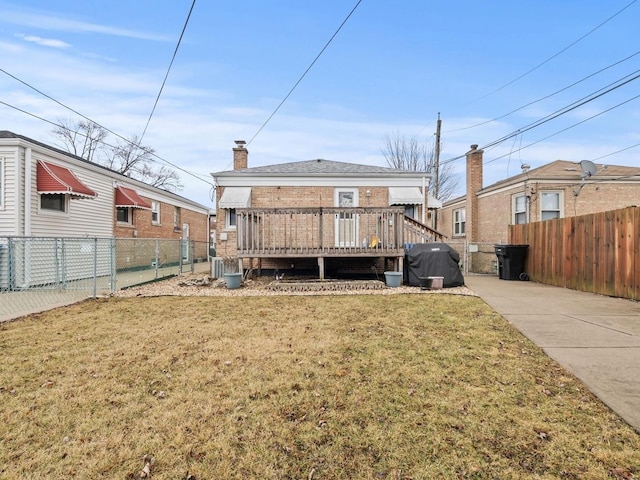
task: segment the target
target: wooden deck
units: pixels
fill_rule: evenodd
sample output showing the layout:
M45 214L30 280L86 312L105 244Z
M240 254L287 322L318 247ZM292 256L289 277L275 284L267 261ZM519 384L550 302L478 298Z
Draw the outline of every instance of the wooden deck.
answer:
M320 279L324 277L324 257L378 257L395 259L395 269L401 270L406 247L411 244L438 241L442 240L442 234L418 222L405 216L403 207L373 208L313 208L242 209L237 211L237 257L242 258L294 258L317 257L320 270Z

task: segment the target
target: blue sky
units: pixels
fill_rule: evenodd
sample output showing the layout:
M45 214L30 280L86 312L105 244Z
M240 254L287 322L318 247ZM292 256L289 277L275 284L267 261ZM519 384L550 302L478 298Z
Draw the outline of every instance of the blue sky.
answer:
M250 167L318 158L375 165L387 165L381 152L386 136L402 135L432 142L439 111L442 119L442 161L464 154L471 144L487 145L640 70L637 24L640 19L640 2L629 0L596 1L592 0L454 1L447 2L363 0L282 107L248 146ZM231 168L233 140L252 139L355 6L358 0L326 0L322 2L237 0L232 1L197 0L173 65L143 142L164 159L195 175L179 172L185 187L181 194L213 208L209 173ZM9 76L16 77L122 136L140 135L145 128L193 0L0 1L0 80L0 101L52 121L78 119L74 114ZM566 114L485 150L485 185L519 173L521 162L536 167L557 159L640 166L640 146L603 158L598 158L640 143L640 78ZM0 127L53 145L52 125L0 103ZM493 120L603 70L607 69L547 99L532 104L497 121ZM464 186L464 159L453 161Z

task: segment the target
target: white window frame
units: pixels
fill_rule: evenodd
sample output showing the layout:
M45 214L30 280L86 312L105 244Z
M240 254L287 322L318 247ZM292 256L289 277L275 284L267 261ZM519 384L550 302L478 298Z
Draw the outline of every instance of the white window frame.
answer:
M233 230L237 229L237 210L234 208L227 208L229 209L224 209L225 213L225 229L229 230Z
M152 199L151 204L151 221L152 225L160 225L161 223L160 210L161 212L161 205L159 201L153 201ZM155 220L154 218L155 215Z
M561 190L541 190L540 193L540 217L539 217L541 221L551 219L564 217L564 192ZM558 203L558 208L555 210L548 209L544 209L544 199L545 195L557 195ZM543 218L545 213L546 212L557 212L557 216Z
M529 219L529 203L527 197L524 193L521 193L512 195L512 224L515 225L520 224L524 224L528 223ZM523 200L523 209L518 209L518 202L519 198Z
M39 195L39 200L38 209L39 213L42 213L58 215L69 215L69 195L60 193L56 194L47 194L43 193ZM57 209L52 209L43 207L42 202L45 195L54 195L58 197L63 197L63 210Z
M462 208L454 209L452 213L453 229L453 236L466 236L466 208Z
M129 226L133 225L133 208L131 207L116 207L116 221L118 225L124 225ZM118 210L127 211L127 219L126 221L122 221L118 219Z

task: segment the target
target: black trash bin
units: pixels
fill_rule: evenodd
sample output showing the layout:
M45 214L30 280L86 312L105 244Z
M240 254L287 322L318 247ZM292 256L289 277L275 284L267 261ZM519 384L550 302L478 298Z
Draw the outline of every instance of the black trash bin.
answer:
M498 270L499 278L505 280L512 280L529 279L524 270L527 252L529 245L494 245L495 253L498 259Z

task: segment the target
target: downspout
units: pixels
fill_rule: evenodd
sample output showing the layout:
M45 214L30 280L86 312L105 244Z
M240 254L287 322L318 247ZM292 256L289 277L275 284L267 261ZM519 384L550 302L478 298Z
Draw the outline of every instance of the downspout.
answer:
M422 190L423 194L422 203L422 214L421 223L426 226L426 212L427 204L426 200L428 193L426 185L426 178L424 175L422 178Z
M32 187L32 170L31 166L32 160L32 151L31 147L25 147L25 158L24 167L25 171L24 201L24 236L31 236L31 215L32 197L31 193Z

